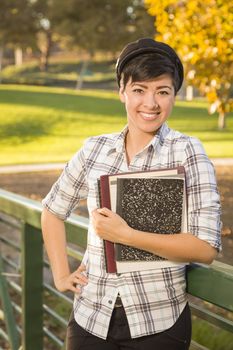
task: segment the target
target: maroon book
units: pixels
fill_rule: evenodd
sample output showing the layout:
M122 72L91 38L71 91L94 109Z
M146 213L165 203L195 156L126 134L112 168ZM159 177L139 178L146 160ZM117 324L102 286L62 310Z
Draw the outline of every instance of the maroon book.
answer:
M110 191L109 182L109 178L108 180L109 175L104 175L100 177L99 187L100 197L100 203L101 207L105 207L111 210ZM106 271L109 273L115 273L117 272L116 267L115 255L114 248L114 243L110 242L111 241L104 240L104 251L105 255Z

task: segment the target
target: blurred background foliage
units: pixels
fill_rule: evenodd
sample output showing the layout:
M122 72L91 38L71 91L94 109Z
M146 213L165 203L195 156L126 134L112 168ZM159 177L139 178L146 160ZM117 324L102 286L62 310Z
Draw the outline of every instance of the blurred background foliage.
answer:
M154 37L158 40L163 40L175 48L181 56L185 66L185 82L187 99L192 99L196 91L207 98L209 102L208 110L210 114L218 111L218 129L226 128L226 117L233 109L233 91L232 87L233 65L232 61L233 55L233 2L225 0L160 0L65 0L1 0L0 5L0 78L3 83L10 83L63 86L79 89L85 87L115 89L114 78L114 63L119 52L126 43L141 37ZM107 70L96 69L96 65L100 68L102 61L109 62Z
M230 112L233 108L233 90L232 86L233 70L233 2L225 0L190 0L186 1L168 0L145 0L149 13L156 18L155 24L158 34L157 36L158 40L165 41L177 50L180 55L185 66L186 76L186 80L191 84L196 86L207 98L209 102L209 112L213 113L218 110L219 116L218 124L220 129L225 128L225 119L226 113Z

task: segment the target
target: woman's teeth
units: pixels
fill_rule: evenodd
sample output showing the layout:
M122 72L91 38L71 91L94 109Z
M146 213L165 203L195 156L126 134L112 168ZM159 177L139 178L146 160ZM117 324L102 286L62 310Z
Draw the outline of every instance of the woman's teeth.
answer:
M151 113L147 113L141 112L141 116L145 119L151 120L157 117L160 113L161 112Z

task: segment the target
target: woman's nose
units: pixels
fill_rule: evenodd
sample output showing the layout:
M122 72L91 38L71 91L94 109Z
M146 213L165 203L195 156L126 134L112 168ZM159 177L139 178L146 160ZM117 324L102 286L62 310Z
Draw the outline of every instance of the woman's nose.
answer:
M149 93L149 92L145 95L144 104L145 106L151 109L155 109L158 108L159 104L158 103L156 94L152 93Z

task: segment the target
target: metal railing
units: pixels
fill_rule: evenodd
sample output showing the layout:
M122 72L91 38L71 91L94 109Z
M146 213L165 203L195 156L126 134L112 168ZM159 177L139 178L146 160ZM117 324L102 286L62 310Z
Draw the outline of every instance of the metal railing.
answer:
M1 244L0 265L0 296L1 300L0 321L0 349L3 343L8 343L11 349L15 350L21 347L25 350L60 349L64 348L65 329L67 325L67 318L72 307L72 295L66 295L59 292L53 287L51 276L48 272L49 265L43 252L40 217L42 208L40 203L0 189L0 240ZM233 310L233 267L216 261L210 266L192 264L187 270L187 277L188 293L194 297L190 302L193 315L205 320L229 332L233 332L233 323L231 317L226 316L226 310L231 314ZM66 224L68 246L67 251L72 263L78 264L77 260L81 261L86 245L86 239L88 223L88 219L73 214ZM191 349L207 349L192 340ZM200 299L208 303L203 304Z

